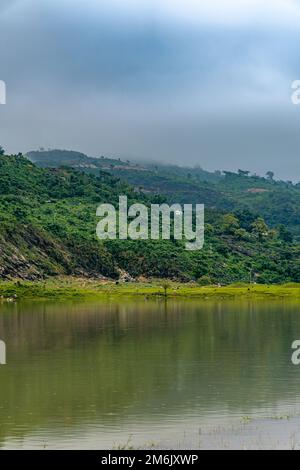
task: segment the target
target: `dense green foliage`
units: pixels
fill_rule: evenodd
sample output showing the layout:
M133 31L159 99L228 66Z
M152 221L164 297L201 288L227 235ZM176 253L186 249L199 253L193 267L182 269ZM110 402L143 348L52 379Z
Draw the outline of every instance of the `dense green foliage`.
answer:
M249 211L256 216L262 216L272 228L282 224L293 233L294 237L300 241L300 183L296 184L289 182L275 180L273 172L269 171L265 178L255 175L250 176L248 171L238 170L237 173L227 172L223 174L219 171L210 173L198 167L190 168L172 165L152 164L140 164L104 158L90 158L83 154L70 151L51 150L51 151L29 152L28 157L40 165L46 167L65 165L71 166L90 173L98 174L99 169L103 169L134 186L139 192L149 194L162 194L169 202L184 203L204 203L207 207L216 208L224 212L233 212L238 215Z
M300 282L300 248L289 231L297 231L298 207L294 207L294 198L299 197L299 188L288 183L279 183L262 179L254 180L264 189L274 188L273 194L276 202L280 192L286 196L285 206L292 205L294 212L287 211L281 216L281 206L271 208L272 199L269 193L270 206L263 208L269 212L267 225L258 208L266 192L252 193L246 192L253 184L252 178L245 175L216 175L216 180L208 182L194 181L192 176L165 175L159 173L159 167L139 169L128 163L124 164L122 179L102 170L107 164L106 159L102 159L102 166L88 167L81 162L77 169L64 166L59 168L40 168L22 156L0 156L0 278L17 277L32 279L61 274L118 277L121 270L134 277L162 277L183 280L197 280L199 284L243 282L255 281L261 283ZM205 245L202 251L186 252L182 241L129 241L120 240L100 242L96 237L96 208L100 203L107 202L117 205L119 194L127 194L130 203L138 201L148 204L154 201L199 202L207 203L206 218ZM157 185L155 191L150 189L154 179L166 182L169 191L162 191ZM140 174L143 184L131 186L124 180L132 180L134 172ZM247 200L253 196L256 203L255 210L251 210L251 203ZM205 197L209 200L214 194L215 200L206 202ZM64 159L54 165L66 163ZM189 199L192 193L195 199ZM69 161L70 166L77 166Z

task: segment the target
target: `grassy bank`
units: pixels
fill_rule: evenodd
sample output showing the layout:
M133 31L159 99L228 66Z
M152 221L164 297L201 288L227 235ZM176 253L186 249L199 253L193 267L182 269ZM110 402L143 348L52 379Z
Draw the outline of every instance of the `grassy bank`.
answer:
M119 297L124 296L131 297L135 296L154 297L170 297L174 298L178 297L210 299L216 298L223 299L243 298L264 299L288 298L300 300L300 284L270 285L256 285L240 284L220 287L212 286L200 286L196 284L182 284L174 282L168 282L157 280L141 283L128 283L118 284L111 282L73 278L56 278L43 281L35 282L13 281L4 281L0 282L0 298L4 301L16 301L20 299L55 299L62 300L67 299L102 298Z

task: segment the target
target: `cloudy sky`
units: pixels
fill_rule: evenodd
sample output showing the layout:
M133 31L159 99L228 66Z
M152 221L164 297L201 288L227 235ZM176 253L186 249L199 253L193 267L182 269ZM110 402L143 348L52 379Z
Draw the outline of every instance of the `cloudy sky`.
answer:
M300 180L300 106L291 105L291 82L300 78L300 2L294 0L25 0L0 0L0 79L7 83L7 104L0 107L0 143L10 152L26 151L40 147L76 149L93 156L101 155L172 162L191 165L199 164L208 169L246 169L260 173L273 169L280 178Z

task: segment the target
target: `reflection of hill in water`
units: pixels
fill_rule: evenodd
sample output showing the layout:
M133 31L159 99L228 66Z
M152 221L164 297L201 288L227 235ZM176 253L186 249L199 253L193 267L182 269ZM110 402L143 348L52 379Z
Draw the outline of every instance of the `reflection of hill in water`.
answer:
M96 423L104 425L115 425L134 415L147 422L168 415L190 414L199 415L199 424L202 412L227 410L242 414L256 407L265 407L298 395L300 372L290 362L292 340L300 337L300 322L297 305L272 303L208 303L193 301L125 301L112 303L61 303L55 304L39 302L1 305L0 324L0 338L7 341L8 365L0 368L0 437L3 441L9 436L20 436L44 426L69 427L80 424Z

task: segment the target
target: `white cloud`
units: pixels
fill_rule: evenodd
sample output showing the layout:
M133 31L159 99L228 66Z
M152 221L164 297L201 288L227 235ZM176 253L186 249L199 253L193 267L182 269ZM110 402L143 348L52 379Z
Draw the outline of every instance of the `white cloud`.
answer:
M68 8L73 15L91 15L95 18L102 18L106 14L125 19L140 17L146 19L155 19L168 21L187 22L197 24L233 26L242 26L247 25L266 28L270 26L285 27L299 27L300 17L300 0L294 0L50 0L41 1L39 0L1 0L4 4L2 8L12 5L19 6L23 9L29 8L33 11L37 11L44 6L54 6L58 9Z
M195 23L202 23L226 25L236 25L253 24L259 26L277 25L278 26L294 25L299 27L300 13L299 0L185 0L86 0L64 0L67 4L72 5L74 10L74 3L77 2L78 7L82 6L86 13L90 13L91 8L95 13L95 9L101 12L108 11L117 14L133 16L138 15L147 16L151 15L168 20L174 19L178 21L187 21Z
M273 22L280 24L287 22L292 22L299 21L300 17L300 10L299 3L293 0L210 0L165 0L162 2L156 2L164 13L174 15L179 18L183 18L195 21L205 21L213 23L219 23L230 24L254 22L258 21L266 23Z

